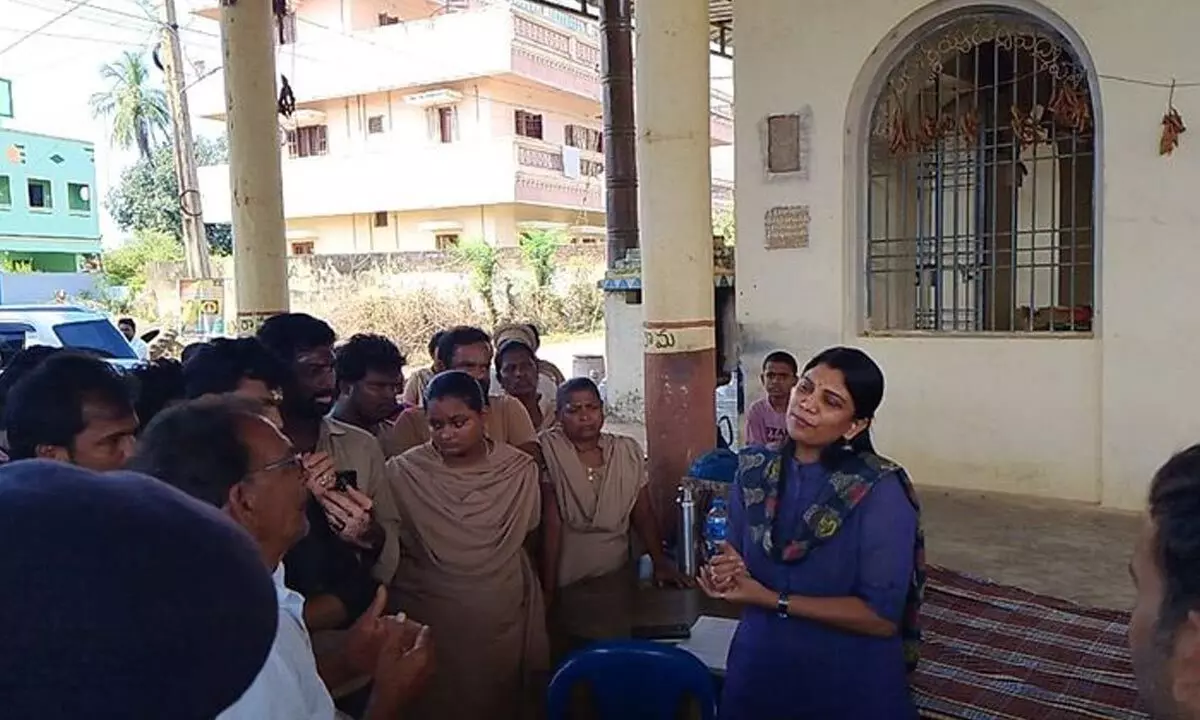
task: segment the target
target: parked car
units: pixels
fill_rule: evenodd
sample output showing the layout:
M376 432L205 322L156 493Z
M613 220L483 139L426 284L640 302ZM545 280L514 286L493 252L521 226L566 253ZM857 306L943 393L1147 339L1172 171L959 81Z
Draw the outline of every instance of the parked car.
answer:
M140 361L125 338L109 318L99 313L70 305L0 305L0 363L6 364L11 357L25 347L40 345L70 348L89 351L123 368L133 367Z

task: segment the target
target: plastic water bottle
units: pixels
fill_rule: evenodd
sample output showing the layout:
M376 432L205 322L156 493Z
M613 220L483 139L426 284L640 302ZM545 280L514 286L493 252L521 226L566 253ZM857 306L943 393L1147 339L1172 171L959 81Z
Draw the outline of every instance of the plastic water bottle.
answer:
M724 498L718 496L713 499L712 505L706 517L704 536L706 556L711 558L719 554L721 544L727 540L728 526L728 514Z

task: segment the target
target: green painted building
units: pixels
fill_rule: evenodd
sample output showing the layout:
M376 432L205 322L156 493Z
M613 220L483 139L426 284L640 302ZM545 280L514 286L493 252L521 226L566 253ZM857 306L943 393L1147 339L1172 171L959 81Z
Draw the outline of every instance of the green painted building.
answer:
M9 129L0 127L0 271L22 270L40 272L75 272L83 268L88 257L99 253L101 247L93 143Z

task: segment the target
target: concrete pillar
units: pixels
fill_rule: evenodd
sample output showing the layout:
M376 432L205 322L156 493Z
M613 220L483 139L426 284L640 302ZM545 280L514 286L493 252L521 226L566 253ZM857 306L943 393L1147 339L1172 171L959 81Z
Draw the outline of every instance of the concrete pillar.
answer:
M289 304L286 265L286 229L283 212L280 136L278 127L275 49L275 21L270 0L222 0L220 16L229 145L234 267L238 334L252 335L265 318L288 310Z
M636 116L638 128L639 209L644 313L645 404L650 477L658 510L668 529L675 528L675 489L694 458L715 446L715 342L709 110L709 4L701 0L655 0L636 5Z
M625 257L627 251L638 247L636 136L634 96L632 33L632 0L603 0L600 27L603 39L602 50L602 69L607 245L607 263L609 268Z

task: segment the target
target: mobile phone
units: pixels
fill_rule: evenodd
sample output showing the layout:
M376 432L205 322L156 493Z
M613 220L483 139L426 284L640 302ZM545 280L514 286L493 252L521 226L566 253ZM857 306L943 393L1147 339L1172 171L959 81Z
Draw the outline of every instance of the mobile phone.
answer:
M345 491L348 487L357 489L357 472L354 470L348 470L344 471L336 471L335 478L334 489L341 491Z
M636 626L632 628L632 635L635 639L652 640L685 640L691 637L690 626L685 623L675 624Z

